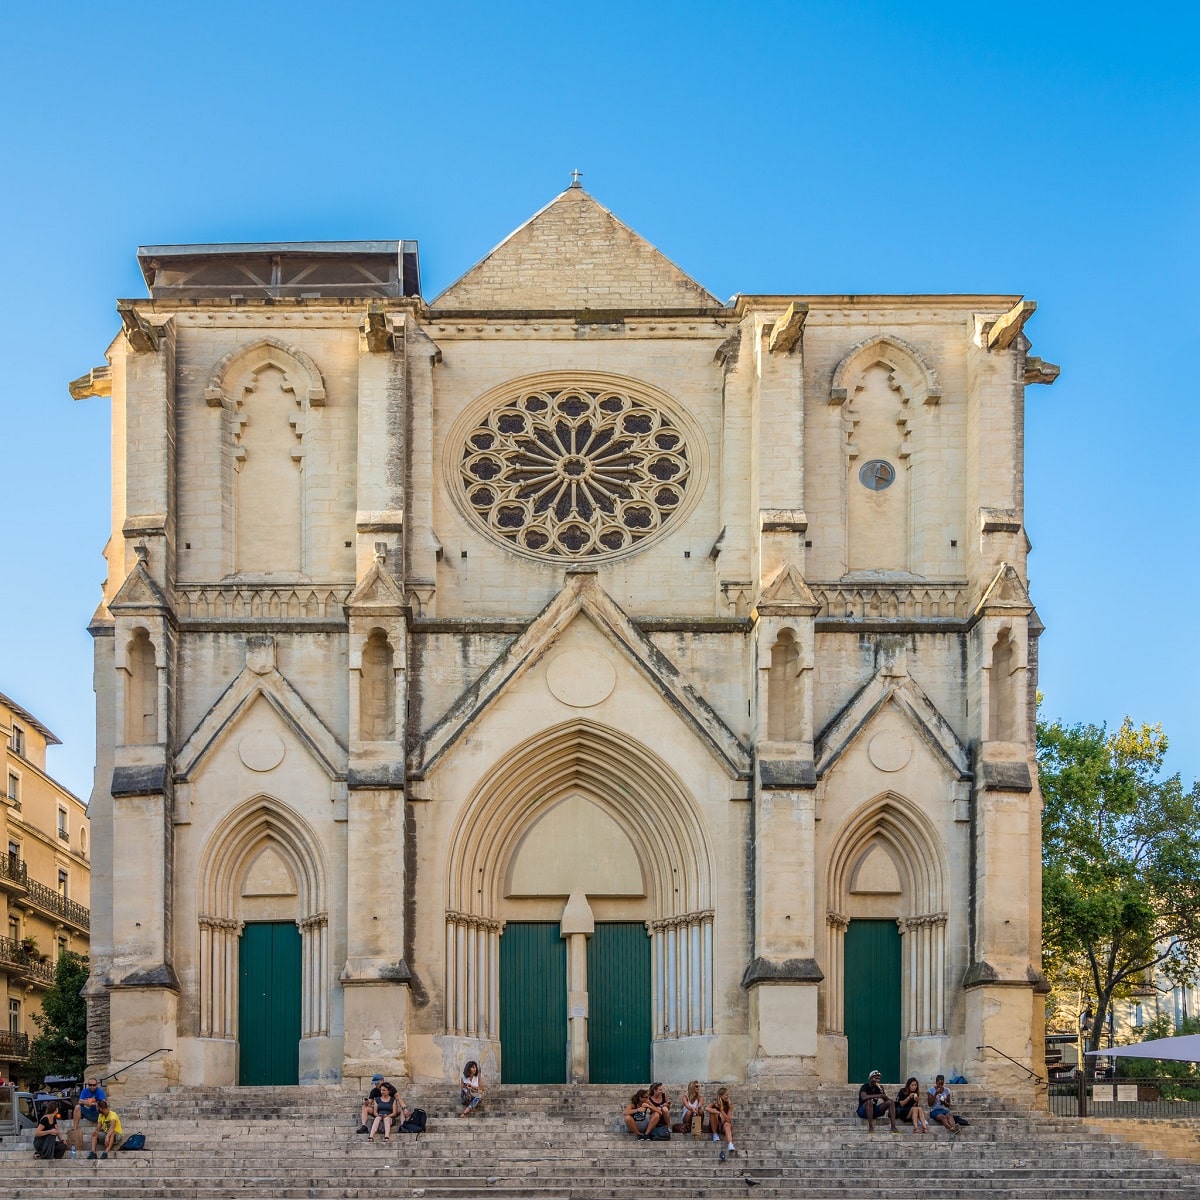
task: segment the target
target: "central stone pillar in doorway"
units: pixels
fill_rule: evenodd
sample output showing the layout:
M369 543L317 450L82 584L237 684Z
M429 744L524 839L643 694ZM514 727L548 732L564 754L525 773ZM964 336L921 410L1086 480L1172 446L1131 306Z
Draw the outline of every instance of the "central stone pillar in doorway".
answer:
M573 1083L587 1083L589 1070L587 941L595 932L594 916L584 892L573 892L568 899L560 923L560 934L567 942L568 1028L568 1080Z

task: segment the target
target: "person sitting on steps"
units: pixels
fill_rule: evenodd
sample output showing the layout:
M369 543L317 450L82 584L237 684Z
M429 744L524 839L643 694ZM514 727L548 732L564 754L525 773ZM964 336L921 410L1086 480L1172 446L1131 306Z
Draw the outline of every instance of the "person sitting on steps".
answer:
M372 1075L372 1089L368 1095L363 1101L360 1114L360 1126L357 1131L360 1134L368 1133L368 1126L376 1114L375 1106L380 1096L380 1087L385 1078L379 1073Z
M888 1116L891 1132L898 1132L895 1120L895 1105L885 1094L881 1081L881 1073L877 1070L871 1072L866 1083L860 1087L858 1099L857 1116L867 1119L869 1132L873 1132L875 1119L884 1114Z
M959 1125L955 1118L949 1111L951 1104L951 1097L945 1082L944 1075L939 1074L927 1093L930 1109L930 1116L949 1130L954 1136L959 1134Z
M718 1088L716 1099L705 1108L713 1142L719 1142L723 1139L727 1142L726 1151L730 1153L737 1153L733 1140L733 1129L732 1116L734 1107L727 1087L722 1086Z
M634 1093L623 1112L623 1118L630 1133L635 1134L638 1140L647 1140L650 1132L658 1122L659 1116L657 1110L652 1110L648 1104L649 1090L642 1087Z
M921 1107L921 1099L920 1084L916 1077L910 1077L898 1094L895 1103L895 1114L899 1121L911 1121L914 1133L918 1132L925 1133L929 1128Z
M59 1156L59 1145L65 1143L66 1139L58 1124L59 1116L59 1108L57 1104L51 1104L44 1109L34 1133L34 1152L36 1158L51 1160Z
M379 1084L380 1097L375 1102L375 1115L368 1138L368 1142L374 1142L376 1133L382 1123L384 1130L384 1142L390 1141L390 1134L393 1118L398 1109L403 1111L403 1105L397 1103L396 1089L389 1083L385 1081Z
M681 1119L678 1125L674 1127L674 1131L684 1134L700 1133L703 1122L703 1109L704 1105L698 1080L693 1080L689 1084L686 1092L682 1100Z
M98 1101L98 1111L97 1126L91 1136L91 1149L88 1155L88 1159L95 1159L99 1137L104 1136L103 1149L99 1157L107 1160L110 1151L115 1152L124 1140L124 1135L120 1119L117 1113L111 1109L107 1101Z
M475 1114L481 1104L483 1091L479 1067L477 1061L469 1060L464 1067L460 1083L460 1101L464 1106L463 1110L458 1116L467 1117Z

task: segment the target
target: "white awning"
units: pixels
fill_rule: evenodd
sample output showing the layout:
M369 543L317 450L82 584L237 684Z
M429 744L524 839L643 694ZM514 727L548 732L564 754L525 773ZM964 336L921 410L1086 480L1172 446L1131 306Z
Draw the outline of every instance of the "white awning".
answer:
M1200 1063L1200 1034L1195 1034L1152 1040L1125 1046L1121 1046L1085 1052L1090 1056L1137 1058Z

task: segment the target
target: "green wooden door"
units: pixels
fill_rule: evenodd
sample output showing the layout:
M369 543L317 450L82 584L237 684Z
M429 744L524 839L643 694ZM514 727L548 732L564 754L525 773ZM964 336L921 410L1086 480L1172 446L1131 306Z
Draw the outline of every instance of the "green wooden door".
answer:
M589 1082L594 1083L621 1083L636 1084L650 1079L652 1030L650 941L643 922L598 923L587 947L588 998Z
M567 1059L567 1013L566 946L557 923L508 922L500 939L500 1033L502 1048L502 1075L504 1083L565 1083Z
M243 1085L285 1085L298 1083L299 1045L301 1034L301 934L295 923L247 923L242 933L239 952L239 1082Z
M900 1081L901 1003L901 935L895 920L852 920L846 932L844 944L844 1028L848 1043L848 1073L850 1082L863 1084L871 1070L879 1070L887 1084Z

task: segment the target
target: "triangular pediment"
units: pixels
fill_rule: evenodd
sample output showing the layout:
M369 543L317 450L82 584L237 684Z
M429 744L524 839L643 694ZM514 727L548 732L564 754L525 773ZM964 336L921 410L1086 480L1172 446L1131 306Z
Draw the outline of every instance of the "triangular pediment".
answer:
M111 612L135 609L164 609L168 607L164 594L152 578L144 560L140 558L108 606Z
M376 560L357 585L344 604L347 611L354 614L368 612L387 615L401 615L405 605L405 597L399 586L388 571L383 561Z
M248 663L200 721L176 756L176 780L186 781L192 778L200 767L260 699L269 704L332 780L345 780L347 772L347 750L275 666L265 667L261 663Z
M1032 603L1027 588L1016 570L1010 564L1002 563L996 575L985 590L976 610L977 613L1002 611L1008 613L1018 612L1026 615L1032 611Z
M568 188L501 243L433 302L433 309L464 311L511 310L704 310L723 307L720 301L579 187Z
M755 607L757 614L761 616L804 614L813 616L820 610L820 605L800 573L794 566L788 564L781 569L763 591Z
M410 758L411 773L423 777L478 718L508 689L547 653L571 623L582 616L594 624L609 645L646 678L732 778L747 779L751 769L750 752L714 710L602 588L594 572L570 572L561 591L480 678L466 690L423 739Z
M886 706L891 705L898 710L955 780L967 780L972 777L969 751L918 683L906 675L890 674L891 668L885 667L861 689L821 732L815 743L815 769L819 779L830 771Z

